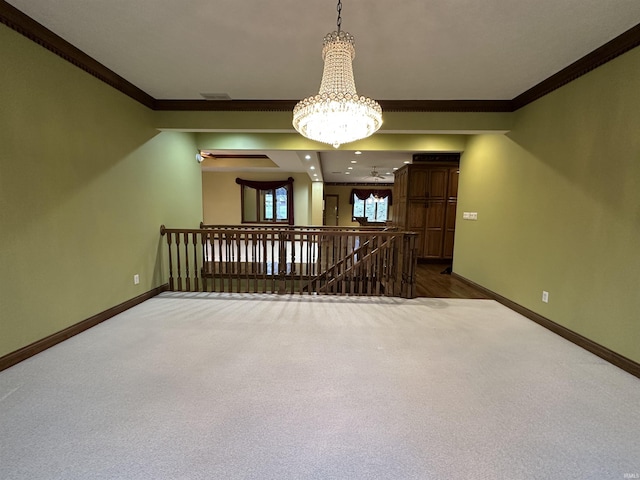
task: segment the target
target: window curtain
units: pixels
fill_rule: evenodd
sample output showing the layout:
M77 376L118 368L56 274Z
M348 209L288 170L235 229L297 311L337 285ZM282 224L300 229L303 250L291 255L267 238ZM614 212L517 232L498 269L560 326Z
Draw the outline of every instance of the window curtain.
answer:
M294 179L291 177L285 180L265 181L258 181L236 178L236 183L242 186L246 186L258 190L275 190L282 187L288 186L287 203L287 207L288 225L294 225L294 213L293 190L293 185Z
M359 200L365 200L372 195L376 196L380 198L388 198L388 204L391 205L392 203L392 189L358 189L354 188L351 192L349 199L350 204L354 204L353 203L354 194Z

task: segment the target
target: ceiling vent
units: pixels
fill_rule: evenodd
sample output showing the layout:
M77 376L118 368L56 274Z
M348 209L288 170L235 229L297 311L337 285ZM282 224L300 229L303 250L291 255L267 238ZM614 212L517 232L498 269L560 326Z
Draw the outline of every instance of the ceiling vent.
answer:
M231 100L231 97L226 93L202 93L200 94L205 100L214 101L226 101Z

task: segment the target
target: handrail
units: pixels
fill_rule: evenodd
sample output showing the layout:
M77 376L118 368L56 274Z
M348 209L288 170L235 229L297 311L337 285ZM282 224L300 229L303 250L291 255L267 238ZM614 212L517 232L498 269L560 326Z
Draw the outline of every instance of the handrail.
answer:
M416 234L381 227L347 228L304 226L268 226L255 228L235 225L209 226L205 228L195 229L178 229L161 226L160 233L167 238L168 277L169 291L182 291L357 295L382 295L415 298Z
M385 225L375 226L304 226L296 225L274 224L251 224L233 225L205 224L200 221L200 229L244 230L282 230L305 231L309 230L320 231L394 231L399 229L397 227Z

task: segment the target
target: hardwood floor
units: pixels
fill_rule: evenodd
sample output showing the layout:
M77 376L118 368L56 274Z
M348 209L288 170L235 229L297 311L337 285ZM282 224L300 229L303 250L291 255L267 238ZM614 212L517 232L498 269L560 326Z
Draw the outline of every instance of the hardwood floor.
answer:
M453 276L442 272L452 265L449 263L419 263L417 269L417 279L416 292L418 297L445 298L484 299L488 297L478 290Z

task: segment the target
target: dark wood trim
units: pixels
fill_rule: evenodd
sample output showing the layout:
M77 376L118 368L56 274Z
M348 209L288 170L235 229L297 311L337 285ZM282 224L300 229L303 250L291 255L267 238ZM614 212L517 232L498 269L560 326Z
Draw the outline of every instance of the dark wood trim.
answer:
M384 112L512 112L511 100L378 100ZM155 110L182 111L292 111L299 100L224 100L220 101L198 100L156 100Z
M514 111L534 101L606 63L634 48L640 45L640 23L622 34L563 69L535 86L519 95L512 100L512 110Z
M444 164L452 166L458 166L460 161L461 153L457 152L444 152L440 153L413 153L412 158L413 163L442 165Z
M115 73L11 5L4 0L0 0L0 22L6 25L59 56L153 110L176 111L292 111L298 100L169 100L155 99L151 96ZM640 45L640 23L609 42L511 100L377 100L384 112L513 112L626 52Z
M513 109L510 100L377 100L384 112L511 112Z
M454 272L452 275L463 282L475 288L480 291L488 297L497 301L503 305L533 321L573 343L596 355L610 363L639 378L640 378L640 364L617 353L573 331L510 300L468 279L459 275Z
M155 101L151 96L115 73L48 29L5 1L0 0L0 23L4 24L81 69L153 110Z
M393 183L371 182L325 182L323 186L344 186L367 187L381 187L388 188L393 186Z
M164 284L136 297L104 311L73 325L24 347L1 357L0 358L0 371L4 370L78 334L123 312L155 296L164 291L168 291L168 284Z

